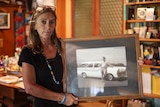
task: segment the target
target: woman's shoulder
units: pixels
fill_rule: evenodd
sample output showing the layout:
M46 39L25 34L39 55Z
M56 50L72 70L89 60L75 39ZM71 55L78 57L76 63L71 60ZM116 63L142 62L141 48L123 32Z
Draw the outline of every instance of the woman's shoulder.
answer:
M22 66L22 62L26 62L33 65L33 59L35 58L33 52L32 53L32 48L28 47L29 46L25 46L21 49L23 50L21 51L18 63L21 67Z
M23 51L32 51L31 47L27 45L23 47L22 50Z
M27 45L23 47L21 53L26 54L33 54L31 46Z

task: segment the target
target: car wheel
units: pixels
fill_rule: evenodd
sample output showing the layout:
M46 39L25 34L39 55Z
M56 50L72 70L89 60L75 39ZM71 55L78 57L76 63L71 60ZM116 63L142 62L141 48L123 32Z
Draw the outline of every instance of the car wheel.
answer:
M86 73L83 72L81 75L84 79L85 78L87 77Z
M107 80L112 81L114 78L112 74L106 74L104 78L106 79L104 80Z

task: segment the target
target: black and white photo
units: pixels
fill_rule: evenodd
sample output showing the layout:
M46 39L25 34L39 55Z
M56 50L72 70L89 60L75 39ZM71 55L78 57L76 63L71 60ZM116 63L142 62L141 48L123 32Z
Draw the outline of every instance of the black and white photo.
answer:
M83 101L90 100L106 99L115 96L113 97L117 99L120 98L132 98L136 97L141 96L141 78L139 70L139 65L137 64L137 60L139 57L139 49L137 44L138 42L138 35L117 35L119 36L107 37L98 37L88 38L77 38L63 39L63 46L65 50L63 55L65 60L64 61L66 77L66 91L72 93L77 96Z

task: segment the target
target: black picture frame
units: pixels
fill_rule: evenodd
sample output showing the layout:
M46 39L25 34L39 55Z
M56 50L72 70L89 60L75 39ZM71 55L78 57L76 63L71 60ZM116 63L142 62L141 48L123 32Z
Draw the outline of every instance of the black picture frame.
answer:
M69 93L73 93L74 95L79 97L79 101L98 100L124 99L139 98L142 94L142 83L141 78L140 67L137 61L140 55L139 54L139 46L138 35L134 34L132 35L119 35L102 37L82 38L73 38L63 39L63 43L64 53L63 52L64 64L65 78L64 87L65 91ZM103 56L105 56L108 61L111 65L106 69L113 72L114 71L122 65L126 70L128 75L122 78L119 77L112 80L107 80L108 78L108 73L106 73L107 75L107 79L103 80L101 79L103 78L98 78L98 75L102 75L97 72L98 73L93 75L97 77L90 77L86 76L84 79L80 72L81 71L85 71L89 68L81 68L81 70L79 70L80 62L91 62L101 61ZM90 71L94 71L93 69ZM111 68L114 67L114 69Z

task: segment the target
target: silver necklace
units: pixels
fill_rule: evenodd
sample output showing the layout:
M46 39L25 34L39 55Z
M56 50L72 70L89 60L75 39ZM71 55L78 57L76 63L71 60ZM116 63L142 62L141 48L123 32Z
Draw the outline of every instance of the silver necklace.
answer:
M53 70L47 59L45 58L47 65L50 70L52 77L55 83L59 85L60 83L61 85L61 82L56 80L55 76L54 75Z

